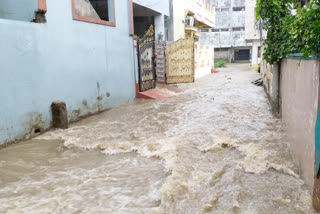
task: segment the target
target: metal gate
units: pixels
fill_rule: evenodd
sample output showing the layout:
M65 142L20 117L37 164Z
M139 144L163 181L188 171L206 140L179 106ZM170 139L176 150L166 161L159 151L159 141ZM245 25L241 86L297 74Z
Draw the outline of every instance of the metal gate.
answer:
M166 46L166 66L167 83L187 83L194 82L194 49L195 43L193 37L187 39L181 39L173 43Z
M239 50L235 51L235 60L250 60L250 50L246 49L247 50Z
M156 86L156 80L155 82L156 77L155 73L154 56L154 32L153 25L151 25L149 29L146 33L144 37L138 42L138 52L139 74L139 88L140 92L155 88Z

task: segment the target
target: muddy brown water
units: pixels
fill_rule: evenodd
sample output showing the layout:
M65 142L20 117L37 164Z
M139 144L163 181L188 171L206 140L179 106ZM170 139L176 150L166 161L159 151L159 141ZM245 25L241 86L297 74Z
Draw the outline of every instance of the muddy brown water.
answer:
M273 117L262 87L249 84L260 76L249 69L248 64L237 64L223 70L218 74L209 75L199 80L194 84L183 84L179 86L184 89L185 93L177 94L167 100L138 100L73 124L68 130L54 130L46 133L31 141L25 142L0 150L0 213L23 213L30 214L61 213L65 214L74 213L139 213L197 214L203 213L232 214L291 214L314 213L311 206L311 197L292 160L288 148L288 142L282 130L280 121Z

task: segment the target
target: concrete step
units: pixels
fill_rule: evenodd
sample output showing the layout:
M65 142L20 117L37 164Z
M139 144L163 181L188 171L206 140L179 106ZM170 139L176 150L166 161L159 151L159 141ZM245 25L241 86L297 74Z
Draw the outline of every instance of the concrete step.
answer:
M181 89L167 84L157 83L157 87L161 89L162 88L164 88L175 93L180 93L184 91Z

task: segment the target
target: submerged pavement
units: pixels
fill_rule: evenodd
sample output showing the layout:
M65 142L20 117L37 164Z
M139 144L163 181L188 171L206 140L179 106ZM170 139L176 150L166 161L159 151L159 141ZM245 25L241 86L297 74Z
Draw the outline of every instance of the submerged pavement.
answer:
M0 150L0 213L30 213L34 214L55 213L149 213L196 214L200 213L235 214L287 214L314 213L311 206L311 197L291 158L288 147L288 142L282 130L280 121L272 116L263 88L252 85L251 81L258 79L259 75L250 69L248 64L233 64L216 74L209 75L192 84L178 85L186 91L165 100L138 100L73 124L68 130L56 130L48 132L31 141L25 142Z

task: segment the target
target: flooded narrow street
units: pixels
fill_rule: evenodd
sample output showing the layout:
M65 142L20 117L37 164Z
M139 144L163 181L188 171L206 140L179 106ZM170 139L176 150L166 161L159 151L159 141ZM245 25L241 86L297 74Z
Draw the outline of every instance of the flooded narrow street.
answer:
M48 132L31 141L22 143L0 150L0 213L25 213L30 214L61 213L65 214L131 213L197 214L204 213L227 214L291 214L312 213L311 198L291 159L286 138L282 130L280 121L271 115L267 99L262 88L252 85L251 81L258 79L259 75L251 70L248 64L236 64L224 69L219 73L207 76L199 80L194 84L183 84L179 86L186 91L167 100L139 100L113 109L73 124L68 130L56 130Z

